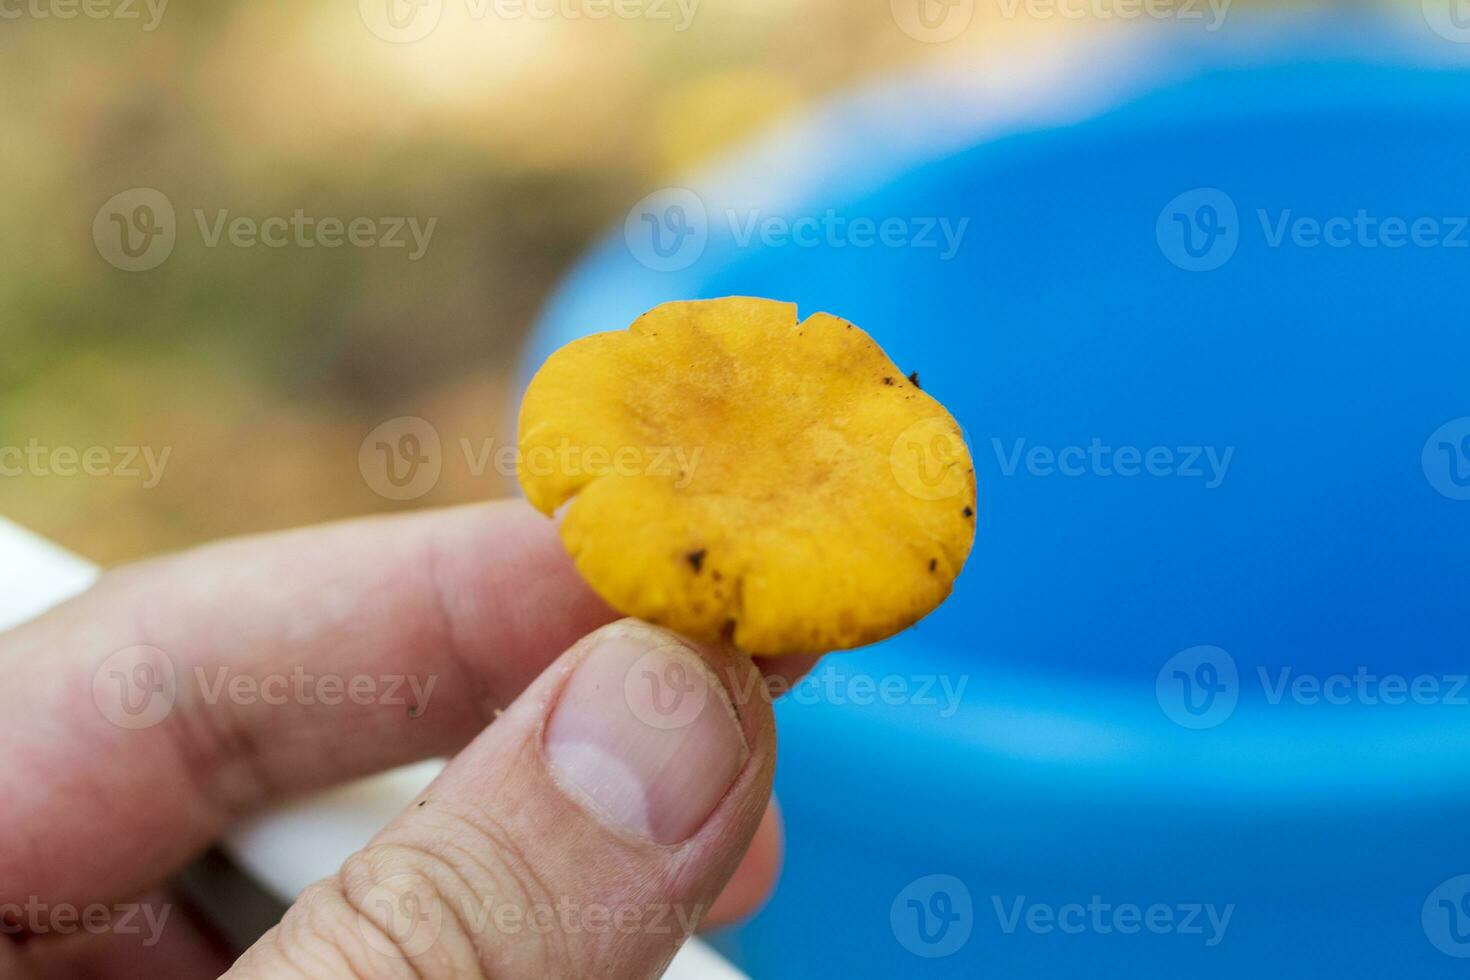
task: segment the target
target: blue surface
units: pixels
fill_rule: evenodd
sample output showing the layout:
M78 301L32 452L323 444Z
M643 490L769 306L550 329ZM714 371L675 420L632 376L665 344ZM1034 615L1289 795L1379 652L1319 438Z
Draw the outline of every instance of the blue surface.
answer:
M1061 127L977 123L966 146L889 150L866 134L883 129L893 102L865 96L843 101L797 126L838 141L854 167L795 155L788 165L822 172L791 199L766 201L762 173L731 184L727 177L799 144L777 138L696 189L709 207L708 248L685 270L647 270L619 228L571 277L538 331L529 364L577 334L620 327L659 300L754 293L859 322L964 424L981 480L977 546L950 602L915 630L870 650L830 658L817 682L781 704L779 785L790 836L786 872L771 906L721 944L755 976L1446 977L1470 973L1470 904L1455 877L1470 870L1470 685L1455 687L1470 662L1470 501L1454 497L1470 462L1470 423L1431 437L1445 422L1470 416L1470 230L1458 216L1470 215L1470 74L1307 26L1260 58L1202 57L1184 70L1172 41L1133 56L1175 66L1118 88L1118 103ZM727 205L779 214L969 219L958 253L945 262L934 249L739 245L721 212ZM1176 467L1195 446L1233 453L1219 477L1066 475L1007 468L1016 446L1087 447L1094 438L1111 447L1170 448ZM1108 904L1232 907L1217 944L1204 914L1201 931L1104 932L1091 915L1078 933L1004 925L1015 905L1086 903L1095 895ZM1431 218L1458 246L1273 244L1263 219L1353 217L1362 209L1377 220ZM1320 680L1360 672L1422 678L1419 703L1384 704L1381 684L1349 685L1343 705L1272 693L1284 669ZM1236 210L1213 271L1194 272L1173 229L1192 222L1198 244L1218 194L1195 189L1217 189ZM1221 678L1213 713L1189 714L1206 696L1195 684ZM901 686L908 694L876 698L862 678Z

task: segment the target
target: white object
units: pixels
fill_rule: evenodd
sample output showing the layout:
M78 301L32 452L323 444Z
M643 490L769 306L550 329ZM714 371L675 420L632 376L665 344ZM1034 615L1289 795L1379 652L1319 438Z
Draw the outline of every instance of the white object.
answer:
M311 798L267 812L242 825L225 839L224 848L242 869L283 900L290 902L307 884L333 873L343 860L417 796L444 764L437 760L408 766L315 795ZM88 588L98 577L98 568L0 517L0 630L8 629L34 617ZM665 973L665 980L746 980L745 976L697 938L686 942Z
M0 630L5 630L32 618L90 586L99 573L96 567L0 517Z

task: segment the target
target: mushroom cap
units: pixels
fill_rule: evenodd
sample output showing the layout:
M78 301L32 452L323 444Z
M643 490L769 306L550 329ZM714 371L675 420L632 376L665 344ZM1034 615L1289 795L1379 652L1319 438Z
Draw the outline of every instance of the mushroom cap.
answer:
M823 312L798 323L795 304L745 297L661 304L624 330L590 335L556 351L532 379L520 409L518 478L532 505L550 516L569 500L560 537L583 577L613 608L704 642L727 640L751 655L817 653L874 643L912 625L944 600L970 551L975 531L976 486L973 465L958 424L942 406L905 376L864 330Z

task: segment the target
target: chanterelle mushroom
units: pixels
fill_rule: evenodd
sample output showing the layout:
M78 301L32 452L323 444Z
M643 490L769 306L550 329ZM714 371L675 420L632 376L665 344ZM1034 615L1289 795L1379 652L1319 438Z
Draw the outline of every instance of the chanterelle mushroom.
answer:
M798 323L794 304L754 298L732 297L661 305L625 329L579 339L553 354L532 380L521 407L518 477L531 503L549 516L569 499L560 535L583 577L614 608L705 642L728 639L752 656L823 652L876 642L916 622L944 600L969 553L975 530L976 485L971 459L954 418L900 370L862 329L823 312Z

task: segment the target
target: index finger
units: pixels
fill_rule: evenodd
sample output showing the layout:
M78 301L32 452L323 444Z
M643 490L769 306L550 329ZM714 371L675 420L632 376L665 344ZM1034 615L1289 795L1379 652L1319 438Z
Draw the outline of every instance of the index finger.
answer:
M91 902L134 894L170 874L240 815L269 801L415 760L452 753L466 743L572 641L616 617L581 580L558 542L554 525L521 504L508 502L398 517L378 518L229 542L109 573L91 591L0 638L0 715L9 721L7 765L0 768L7 843L0 851L0 879L11 893L47 901Z

